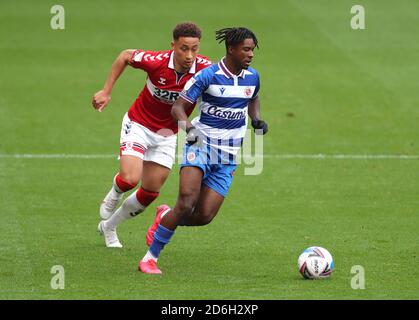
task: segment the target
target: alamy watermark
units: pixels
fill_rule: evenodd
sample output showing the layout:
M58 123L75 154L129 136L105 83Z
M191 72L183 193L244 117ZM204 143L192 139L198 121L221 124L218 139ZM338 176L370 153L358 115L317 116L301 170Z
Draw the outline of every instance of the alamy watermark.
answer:
M353 276L351 279L351 288L355 290L360 289L365 289L365 270L363 266L359 265L353 265L351 269L351 273Z
M354 5L353 7L352 5L350 12L355 15L351 18L350 24L351 28L355 30L363 30L366 28L365 25L365 8L361 5Z
M55 265L51 268L50 273L54 275L51 279L50 283L51 289L56 290L61 290L65 289L65 271L63 266L61 265Z
M56 30L60 30L58 29L64 30L65 28L65 11L63 6L61 5L53 5L50 10L50 13L53 14L50 21L50 25L51 29Z
M258 175L262 173L264 164L263 150L264 148L262 130L244 129L234 129L246 131L243 138L235 138L232 134L223 135L221 130L214 128L205 130L205 134L200 137L195 147L189 148L189 150L184 151L186 136L185 130L180 129L183 125L179 125L177 151L177 158L179 162L206 160L206 164L227 164L234 163L238 165L244 164L244 175ZM197 155L196 149L199 149L200 159L196 159Z

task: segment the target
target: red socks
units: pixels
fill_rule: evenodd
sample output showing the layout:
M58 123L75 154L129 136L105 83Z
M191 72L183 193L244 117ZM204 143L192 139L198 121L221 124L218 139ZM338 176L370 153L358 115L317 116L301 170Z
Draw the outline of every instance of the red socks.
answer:
M159 193L160 192L154 192L146 190L141 187L136 191L136 197L139 203L144 207L146 207L151 203L158 197ZM117 188L122 192L126 192L136 187L136 186L131 184L124 180L122 178L118 173L115 177L114 181Z
M116 185L121 192L126 192L136 187L136 185L133 185L129 183L122 179L122 178L118 172L114 180Z
M158 197L159 193L160 192L154 192L148 191L140 187L136 192L136 197L139 203L145 207L146 207L151 203Z

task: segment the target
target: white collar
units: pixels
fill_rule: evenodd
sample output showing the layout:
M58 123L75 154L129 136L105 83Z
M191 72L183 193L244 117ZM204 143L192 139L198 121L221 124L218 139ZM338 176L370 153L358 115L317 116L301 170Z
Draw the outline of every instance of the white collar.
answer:
M237 77L245 78L245 75L252 74L252 73L244 69L241 70L240 74L236 76L236 75L229 71L224 62L225 57L223 57L218 64L220 69L224 75L228 78L232 78Z
M174 61L174 51L172 51L170 57L169 61L168 68L175 70ZM188 72L192 74L195 74L196 72L196 58Z

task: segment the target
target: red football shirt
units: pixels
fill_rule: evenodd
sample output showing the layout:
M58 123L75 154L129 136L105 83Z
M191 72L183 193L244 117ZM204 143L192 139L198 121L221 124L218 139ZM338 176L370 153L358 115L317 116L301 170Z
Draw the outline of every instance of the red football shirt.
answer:
M130 61L131 66L144 70L148 75L145 86L129 110L128 115L130 119L142 125L155 132L157 132L162 129L170 129L173 133L177 133L178 127L171 115L171 109L187 81L196 73L212 64L210 60L204 56L198 55L188 73L180 75L174 69L174 55L173 50L161 51L157 52L140 50L136 50L133 54ZM188 117L192 113L195 103L187 112Z

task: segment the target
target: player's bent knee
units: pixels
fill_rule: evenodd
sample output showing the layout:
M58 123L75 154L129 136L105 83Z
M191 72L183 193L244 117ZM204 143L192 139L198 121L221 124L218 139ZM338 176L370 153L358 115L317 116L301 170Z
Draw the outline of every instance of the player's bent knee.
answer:
M133 186L137 186L138 185L140 181L140 177L136 175L132 175L124 173L120 173L121 178L126 182Z
M185 196L185 195L180 197L177 204L178 210L178 211L183 217L192 214L193 211L196 204L196 201L193 196Z
M182 217L183 217L187 216L191 214L194 208L192 204L193 203L187 202L181 202L179 203L178 204L178 211Z

